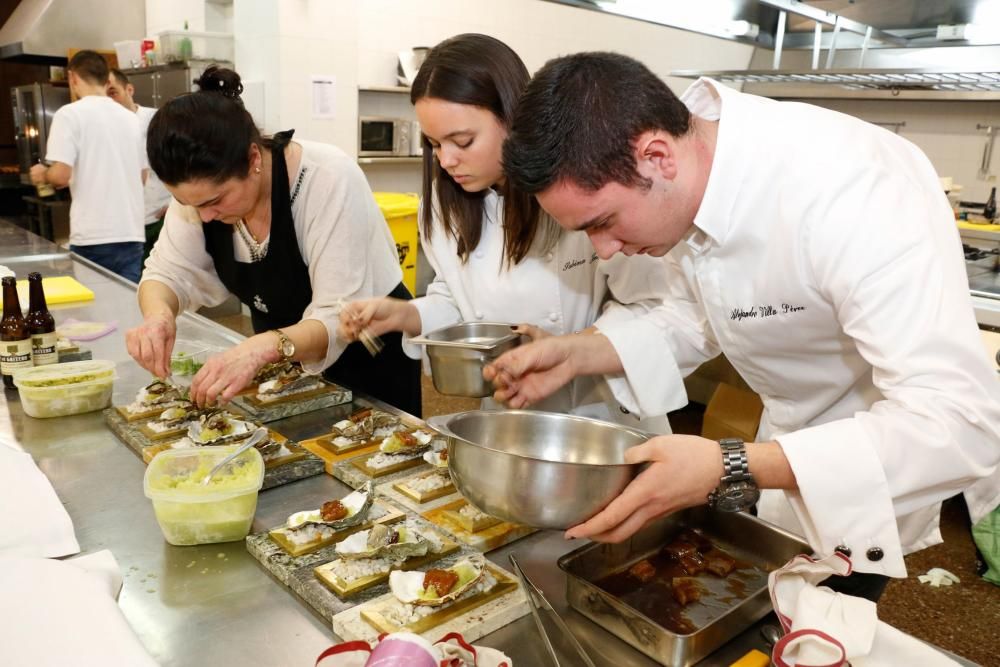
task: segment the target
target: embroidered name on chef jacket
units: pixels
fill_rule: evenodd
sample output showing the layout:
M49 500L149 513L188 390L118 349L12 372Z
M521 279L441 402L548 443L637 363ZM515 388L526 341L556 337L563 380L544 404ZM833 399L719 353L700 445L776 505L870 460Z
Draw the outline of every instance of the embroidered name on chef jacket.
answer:
M777 306L767 304L756 306L750 306L746 308L740 307L732 309L730 316L731 321L742 321L746 319L761 319L798 312L806 310L806 306L798 306L782 303Z
M585 258L579 258L581 259L572 260L565 262L562 271L566 271L573 268L586 264L589 261ZM597 261L598 257L596 253L593 253L589 259L590 264Z

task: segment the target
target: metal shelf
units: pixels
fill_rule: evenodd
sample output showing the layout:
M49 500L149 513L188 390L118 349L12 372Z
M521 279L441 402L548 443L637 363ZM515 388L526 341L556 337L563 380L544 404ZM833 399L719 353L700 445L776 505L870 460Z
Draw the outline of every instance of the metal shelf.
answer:
M400 156L398 157L358 157L358 163L362 165L395 164L414 164L421 163L423 158L419 156Z
M410 86L359 86L359 92L396 93L399 94L410 94Z
M790 84L798 86L823 86L836 85L848 90L859 91L934 91L942 93L1000 93L1000 71L937 70L913 69L848 69L826 70L819 69L798 71L786 70L741 70L708 72L688 70L674 71L669 75L684 78L694 78L705 76L724 82L784 86Z

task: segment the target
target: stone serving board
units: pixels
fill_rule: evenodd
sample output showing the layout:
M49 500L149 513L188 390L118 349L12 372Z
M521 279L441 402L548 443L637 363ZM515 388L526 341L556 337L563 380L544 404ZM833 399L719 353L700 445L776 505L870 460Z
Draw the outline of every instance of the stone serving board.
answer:
M309 451L301 450L295 442L288 441L284 444L294 451L300 451L303 457L272 467L266 467L262 489L265 490L324 473L324 462ZM158 441L154 443L148 439L139 431L137 422L128 422L115 407L104 409L103 414L106 424L117 437L142 459L144 448L154 444L161 444L168 441Z
M460 633L467 642L473 642L529 613L529 602L514 575L491 563L490 568L502 574L504 578L515 582L515 588L509 592L464 612L419 634L432 644L451 632ZM381 633L361 617L363 611L375 609L392 598L392 594L387 592L367 599L357 605L335 614L332 619L333 631L344 641L364 640L372 643Z
M252 534L246 538L247 550L280 582L285 584L329 622L336 614L388 593L388 583L380 583L343 600L316 577L313 568L338 558L333 544L315 552L295 558L288 555L277 543L270 539L267 532ZM460 549L434 562L436 566L447 566L476 552L460 545ZM417 517L410 516L411 520L424 527L441 532L438 528ZM380 507L378 499L372 511Z
M327 382L327 387L317 392L306 392L300 397L292 395L284 399L280 399L271 404L261 404L248 395L238 396L231 403L253 420L265 423L334 406L351 402L353 397L351 390Z

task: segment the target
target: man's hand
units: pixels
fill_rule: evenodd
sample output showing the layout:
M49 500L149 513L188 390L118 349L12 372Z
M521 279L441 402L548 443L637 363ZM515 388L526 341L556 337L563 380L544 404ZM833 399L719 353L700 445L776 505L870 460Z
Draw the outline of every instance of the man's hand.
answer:
M577 376L574 361L574 343L571 336L549 336L515 348L502 355L483 369L483 377L495 385L494 399L515 409L526 407L538 402L549 396Z
M656 437L625 452L625 463L649 463L648 467L627 486L625 490L602 511L587 521L566 531L566 538L590 538L597 541L618 543L633 535L649 522L661 516L706 503L708 494L717 487L724 473L719 444L715 441L688 435L667 435Z
M37 185L47 183L47 175L48 167L43 164L35 164L29 169L30 177L32 184Z

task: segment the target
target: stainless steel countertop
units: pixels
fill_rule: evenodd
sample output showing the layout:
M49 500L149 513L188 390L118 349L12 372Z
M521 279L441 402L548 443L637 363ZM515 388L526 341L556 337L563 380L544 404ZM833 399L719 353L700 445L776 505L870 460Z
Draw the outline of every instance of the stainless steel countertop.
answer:
M161 665L312 665L320 652L338 641L327 622L270 575L247 552L243 542L178 548L165 543L142 486L144 463L105 426L100 412L45 421L24 416L15 393L7 392L0 407L0 435L11 436L30 453L51 482L71 517L83 554L110 548L125 576L119 606L149 652ZM67 318L119 322L117 331L87 345L96 357L118 363L113 403L127 403L149 378L125 353L124 331L140 321L134 285L82 259L60 251L52 244L0 219L0 261L22 276L35 269L46 275L71 275L96 292L94 302L50 307L58 323ZM524 571L544 592L600 666L656 664L565 605L565 575L556 567L556 558L580 545L550 531L536 534L489 554L489 558L509 570L508 553L516 553ZM328 475L322 475L261 492L252 531L258 532L282 523L290 513L347 493L347 487ZM504 650L518 667L551 664L530 618L526 616L476 642ZM275 422L274 427L294 439L315 436L351 409L345 406ZM241 337L197 315L185 314L180 318L178 335L224 346L238 342ZM706 665L728 665L752 648L766 650L756 625L702 662ZM564 665L577 665L571 650L556 640Z

